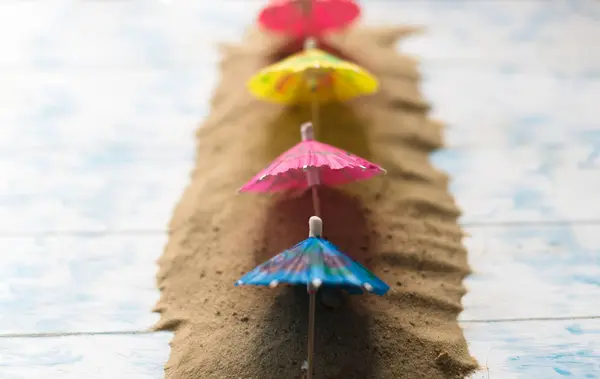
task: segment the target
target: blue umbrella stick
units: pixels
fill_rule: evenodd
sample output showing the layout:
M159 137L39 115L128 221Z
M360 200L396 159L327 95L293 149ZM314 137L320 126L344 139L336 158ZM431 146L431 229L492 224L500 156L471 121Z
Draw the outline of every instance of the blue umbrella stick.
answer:
M309 331L308 340L308 356L307 379L313 379L314 361L314 350L315 328L316 301L316 294L318 289L314 289L310 288L313 285L309 285L309 317L308 327Z
M314 281L308 284L309 304L308 340L307 379L313 379L314 361L314 350L315 328L316 304L316 294L322 282L316 278ZM314 216L309 219L309 237L315 237L320 238L322 234L322 220L318 217Z

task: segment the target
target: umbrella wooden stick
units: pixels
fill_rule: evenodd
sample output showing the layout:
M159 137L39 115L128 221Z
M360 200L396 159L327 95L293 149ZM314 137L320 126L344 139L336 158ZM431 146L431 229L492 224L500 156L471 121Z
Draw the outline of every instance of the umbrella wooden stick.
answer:
M305 167L307 178L307 182L309 187L311 187L313 206L314 212L316 216L320 217L321 214L320 209L320 199L319 199L317 187L320 183L320 178L319 173L317 167ZM313 125L310 121L306 123L302 124L301 129L302 140L307 141L314 140L314 134Z
M316 186L312 186L311 191L312 193L313 207L315 215L319 216L321 215L320 210L320 200L318 194L317 188Z
M319 129L318 119L319 121L319 105L318 100L316 95L318 80L315 70L312 69L307 72L307 78L309 82L309 86L311 93L311 117L315 127L315 129ZM316 44L316 38L310 37L305 40L304 46L304 50L309 50L315 48Z
M307 379L313 379L314 363L314 350L315 328L316 299L317 290L313 288L309 288L309 319L308 328L309 332L308 337L308 356L307 361L308 365L307 372Z
M314 124L315 129L319 130L319 104L316 95L316 80L315 78L313 85L312 89L311 87L312 92L311 107L311 117Z
M318 121L319 117L319 106L317 98L316 100L316 80L314 79L308 79L312 82L314 81L315 83L311 83L311 97L312 95L311 104L311 119L314 125L314 128L317 133L319 130L319 125L320 125Z
M309 311L308 334L308 351L307 364L308 368L307 375L307 379L313 379L314 361L315 324L316 312L316 295L322 283L321 279L315 278L308 284L307 288L309 295ZM309 220L309 237L321 237L322 233L322 220L316 216L312 216Z
M304 42L304 50L308 50L316 48L316 39L313 37L307 37Z
M298 4L301 10L301 11L306 18L309 18L312 12L312 10L313 0L298 0Z

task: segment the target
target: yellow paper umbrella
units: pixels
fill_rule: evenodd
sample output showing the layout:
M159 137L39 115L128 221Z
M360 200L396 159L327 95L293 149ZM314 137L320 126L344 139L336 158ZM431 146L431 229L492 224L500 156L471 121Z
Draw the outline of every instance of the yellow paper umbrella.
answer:
M359 66L343 60L318 49L312 48L291 56L282 61L264 68L249 80L248 87L255 96L265 100L281 104L309 103L313 102L322 103L333 101L346 101L364 95L376 92L378 88L378 80Z

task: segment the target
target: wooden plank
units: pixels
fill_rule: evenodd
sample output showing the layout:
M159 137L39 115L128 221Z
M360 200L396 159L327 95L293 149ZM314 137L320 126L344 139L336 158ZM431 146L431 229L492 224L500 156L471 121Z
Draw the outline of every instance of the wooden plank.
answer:
M530 222L543 222L597 220L600 213L600 202L593 201L600 190L600 176L596 175L600 164L599 145L593 141L589 143L564 147L549 148L489 149L474 149L468 150L448 149L435 154L432 158L438 168L447 171L452 179L451 189L464 213L461 221L466 224Z
M176 149L190 149L192 145L191 136L198 120L207 113L208 101L217 77L214 66L206 63L195 68L164 70L146 69L134 71L124 68L95 72L82 68L54 73L31 71L16 72L0 70L0 98L6 106L0 116L0 121L7 127L0 137L0 148L11 150L20 147L63 147L98 148L110 144L122 146L145 146ZM450 147L499 147L510 148L530 146L580 144L595 141L600 145L598 110L593 104L600 89L600 79L583 76L560 77L544 71L503 71L495 67L475 68L471 66L453 67L425 64L424 97L434 105L434 116L444 121L447 127L445 137ZM456 88L461 88L461 96L452 96Z
M88 332L144 330L152 326L159 318L150 312L158 299L158 291L155 284L155 260L159 257L166 242L166 236L128 235L117 236L75 237L0 238L0 247L2 262L0 266L0 334Z
M184 150L191 154L196 123L205 114L215 78L211 73L216 69L206 63L195 68L163 70L141 66L137 69L124 67L108 68L81 67L50 70L0 70L0 99L3 103L0 122L3 126L3 132L0 136L0 148L9 153L18 149L47 148L59 149L76 148L83 150L134 149L145 147L160 149Z
M440 2L435 0L419 1L404 0L392 2L374 1L365 6L363 20L368 23L385 24L414 24L427 26L427 33L421 37L402 42L402 50L431 61L462 66L466 64L484 66L489 64L499 68L514 67L545 68L563 74L575 72L598 72L600 55L589 53L589 47L594 46L600 33L600 4L593 0L585 0L573 2L533 0L525 2L516 0L490 0L483 2L456 0ZM460 87L454 89L454 93L461 92Z
M545 145L562 146L594 142L600 147L600 113L594 104L600 89L600 77L583 74L559 75L542 67L532 69L517 67L508 70L493 64L488 67L474 67L470 65L456 67L426 63L423 67L425 73L424 90L426 97L434 106L433 115L446 122L447 128L445 135L448 144L452 147L500 147L508 149ZM455 96L458 90L461 96Z
M557 321L506 323L463 324L470 346L470 351L484 367L470 378L475 379L501 378L506 379L533 377L537 379L551 379L565 377L592 379L600 377L597 364L600 357L600 320L580 320L576 321ZM2 339L0 346L0 357L3 379L28 379L45 377L78 378L84 376L89 379L125 376L133 379L156 378L162 376L163 364L169 352L167 343L171 337L169 333L156 333L151 335L97 336L79 336L56 338L24 338Z
M463 320L486 320L564 317L600 316L600 225L553 225L540 226L528 225L516 227L496 227L466 228L470 235L465 242L469 252L469 260L474 273L466 279L466 285L469 290L463 300L465 310L459 317Z
M600 320L582 320L578 321L559 321L471 324L463 326L470 346L470 353L475 356L483 367L470 379L522 379L526 378L545 379L570 378L593 379L600 378L600 369L598 365L600 361Z
M163 377L163 366L169 353L168 342L171 337L170 333L156 333L148 335L86 336L76 336L57 338L26 338L0 339L0 363L2 379L37 379L46 378L79 379L83 378L90 379L122 378L135 379L154 379Z
M154 270L150 264L160 253L165 238L159 236L59 237L38 238L2 238L0 242L4 265L0 271L4 281L1 308L2 320L0 333L35 333L145 329L154 322L155 317L148 313L156 298L154 287ZM466 240L474 273L467 281L468 292L464 300L465 310L461 315L462 320L529 318L594 316L600 308L600 290L596 278L600 277L600 234L598 225L577 225L573 226L540 226L471 228L467 230L472 236ZM114 281L120 277L126 281Z
M189 177L191 159L180 153L153 152L149 153L116 148L98 152L62 151L33 153L25 151L19 154L7 152L0 161L0 170L3 174L3 180L0 186L0 197L4 203L0 210L0 235L22 234L52 231L70 231L77 230L98 231L132 229L151 229L157 231L165 230L175 201L183 189Z
M71 3L52 6L26 3L18 0L5 0L0 3L0 18L1 42L10 40L10 44L1 44L8 49L0 58L0 63L6 63L14 67L45 68L49 69L91 67L98 69L119 67L133 69L141 67L173 68L192 67L207 62L216 50L216 43L229 39L237 38L251 22L263 4L256 1L233 1L226 6L218 3L196 2L188 0L174 1L154 1L142 4L135 2L120 2L108 4L100 2L87 2L75 5ZM11 43L19 38L21 44Z
M592 379L600 377L597 364L600 357L600 320L580 320L576 321L557 321L506 323L463 324L470 346L470 351L484 367L470 378L477 379L499 378L506 379L532 377L543 379L570 377ZM147 335L119 336L79 336L56 338L24 338L2 339L0 346L0 357L3 379L27 379L59 376L66 379L85 377L89 379L125 376L133 379L156 378L162 376L163 364L169 352L167 343L171 337L167 332Z
M143 5L127 2L108 5L92 1L81 6L51 7L44 9L16 0L2 1L0 13L7 16L1 19L7 31L17 30L23 34L22 45L5 45L12 49L3 59L14 64L79 65L83 64L136 66L145 65L165 66L186 64L191 65L206 61L206 51L214 48L214 42L237 38L247 26L253 23L262 3L258 1L231 0L226 4L187 0L151 2ZM594 46L599 30L597 21L599 12L598 4L593 0L578 1L576 5L559 1L547 1L489 0L485 2L472 2L457 0L440 2L436 0L420 1L405 0L391 2L375 1L364 4L362 22L370 24L415 24L426 25L430 31L425 36L403 44L403 48L428 60L451 60L506 64L544 62L547 67L565 69L564 61L556 58L571 54L570 62L579 62L577 67L597 68L599 56L589 53L585 46ZM37 26L20 26L11 21L28 17L37 21ZM28 43L35 43L36 50L22 49ZM89 44L90 39L97 42L93 45Z
M214 48L214 42L237 38L254 20L258 11L263 4L259 1L231 0L226 4L187 0L150 2L141 6L137 3L123 2L108 5L97 2L89 2L77 7L70 6L42 8L16 0L1 2L0 14L7 16L1 19L9 37L13 37L15 28L23 34L22 44L2 45L12 47L11 54L3 55L5 61L15 65L38 63L52 65L79 65L83 64L135 66L146 65L164 66L185 64L192 65L206 61L206 51ZM403 48L430 61L435 60L481 63L532 65L542 63L549 68L566 71L574 64L579 68L594 70L598 67L600 56L591 53L587 47L595 46L599 31L600 6L593 0L582 0L574 3L558 1L531 0L526 2L515 0L490 0L483 2L449 0L441 3L437 0L418 1L405 0L393 2L377 1L365 3L362 22L372 24L424 24L430 29L424 37L405 42ZM22 26L11 21L26 18L38 21ZM29 44L37 50L22 49ZM569 56L567 66L562 58Z

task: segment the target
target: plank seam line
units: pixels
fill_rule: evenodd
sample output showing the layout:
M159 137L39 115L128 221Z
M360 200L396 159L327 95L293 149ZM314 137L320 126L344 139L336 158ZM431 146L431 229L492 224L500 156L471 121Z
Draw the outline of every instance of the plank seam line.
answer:
M589 316L555 317L541 317L519 318L493 319L473 319L459 320L459 323L463 324L486 323L498 323L521 322L551 321L566 321L589 320L596 320L600 319L600 315L593 315Z
M128 331L114 331L92 332L68 332L46 333L24 333L4 334L0 334L0 338L44 338L59 337L82 336L105 336L128 335L143 335L163 333L165 332L150 330L132 330Z
M26 333L0 334L0 338L46 338L59 337L82 336L100 336L123 335L143 335L165 333L161 331L147 330L131 330L129 331L114 331L92 332L68 332L46 333ZM556 317L543 317L521 318L491 319L481 319L459 320L459 324L490 323L526 322L545 321L566 321L589 320L595 320L600 319L600 315L594 315L590 316Z

